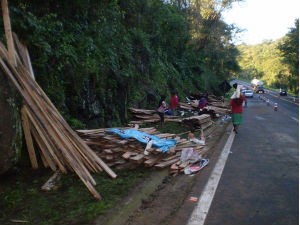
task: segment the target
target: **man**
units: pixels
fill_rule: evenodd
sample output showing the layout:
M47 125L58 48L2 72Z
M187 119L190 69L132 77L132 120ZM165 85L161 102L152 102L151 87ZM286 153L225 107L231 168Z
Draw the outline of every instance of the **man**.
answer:
M176 92L174 90L171 95L172 95L171 98L170 104L170 108L172 115L175 115L176 113L177 107L178 109L179 100Z

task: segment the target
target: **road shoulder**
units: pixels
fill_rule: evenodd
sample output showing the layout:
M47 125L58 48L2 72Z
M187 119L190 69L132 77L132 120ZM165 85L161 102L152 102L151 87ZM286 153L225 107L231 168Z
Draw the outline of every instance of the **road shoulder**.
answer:
M190 197L199 197L222 150L232 129L230 123L222 123L221 119L216 126L217 128L209 138L207 142L207 151L204 157L209 158L210 162L207 167L197 174L193 175L187 175L181 174L175 177L169 176L168 170L153 171L152 175L140 184L120 202L118 206L107 214L100 217L96 220L95 224L108 225L140 225L167 224L169 225L186 224L197 202L190 201Z

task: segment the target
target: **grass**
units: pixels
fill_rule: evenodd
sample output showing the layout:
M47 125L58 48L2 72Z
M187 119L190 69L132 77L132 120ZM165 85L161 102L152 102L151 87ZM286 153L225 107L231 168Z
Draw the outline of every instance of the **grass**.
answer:
M26 222L26 224L42 225L79 224L87 224L112 207L138 182L149 174L151 169L139 168L132 170L117 171L118 175L118 179L112 179L104 173L93 175L98 185L96 187L103 198L101 201L95 201L87 189L75 174L63 175L60 186L57 190L49 192L44 192L39 189L49 178L53 173L45 169L41 169L34 171L27 167L18 168L1 178L0 191L0 224L5 225L16 224L11 221L16 220Z
M116 205L120 199L124 197L136 184L151 173L152 168L139 167L133 170L125 170L115 171L118 176L115 180L111 178L104 172L100 174L93 174L93 178L96 180L97 184L96 188L102 197L102 201L95 201L90 193L81 181L75 174L70 173L62 176L59 188L50 192L45 192L41 191L41 186L49 179L53 172L43 168L36 170L31 169L29 164L16 167L6 175L1 177L0 190L0 225L20 224L45 225L66 225L89 224L96 219L99 215L103 214ZM189 128L176 123L166 123L163 127L157 126L156 128L163 133L172 133L176 134L188 132ZM153 126L152 123L147 126ZM12 222L18 220L18 223ZM184 133L183 137L187 136Z
M105 174L101 174L93 175L98 185L96 187L103 199L100 201L95 201L84 185L75 174L70 174L62 176L61 185L57 190L49 192L44 192L39 189L52 174L50 171L43 169L36 171L26 168L18 168L23 171L15 171L1 178L5 181L0 184L0 224L5 225L13 224L12 220L29 221L25 224L49 225L72 224L86 224L90 221L92 221L99 215L105 212L116 204L120 198L126 194L135 184L148 175L150 169L140 168L130 171L118 171L118 179L112 179Z

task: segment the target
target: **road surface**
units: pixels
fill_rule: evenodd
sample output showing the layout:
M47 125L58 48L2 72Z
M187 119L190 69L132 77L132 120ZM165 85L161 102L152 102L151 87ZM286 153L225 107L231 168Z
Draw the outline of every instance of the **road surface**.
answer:
M225 149L222 151L228 151L228 158L219 179L214 173L206 185L208 190L208 195L203 197L203 192L187 224L190 225L196 224L201 225L271 225L294 225L299 223L299 120L299 110L298 105L285 101L284 97L280 98L266 94L262 95L255 94L254 99L248 99L248 105L244 112L244 123L240 128L239 133L235 136L229 151ZM274 111L274 105L275 101L278 105L278 110ZM205 212L205 205L208 205L208 210ZM208 198L211 198L211 202L208 202Z

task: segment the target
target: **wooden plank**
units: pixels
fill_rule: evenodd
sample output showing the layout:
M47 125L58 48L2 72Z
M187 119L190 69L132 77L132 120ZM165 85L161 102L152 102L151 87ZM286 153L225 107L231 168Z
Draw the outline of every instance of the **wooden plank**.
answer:
M44 137L43 132L38 125L38 122L34 119L34 115L32 115L28 109L27 107L27 114L31 122L31 123L35 125L31 127L31 131L36 141L44 155L46 160L50 167L53 171L57 170L56 164L58 166L60 170L64 173L66 173L66 169L63 162L61 161L64 157L57 157L57 156L53 150L54 148L53 144L47 140L45 136Z
M148 158L145 162L144 160L144 164L146 167L150 167L154 165L154 164L159 162L163 157L162 155L153 155L149 157L149 160Z
M134 156L138 154L139 153L129 151L127 152L126 152L121 156L123 157L121 158L128 159L132 156Z
M7 0L1 0L2 10L4 26L7 43L9 59L12 65L16 66L16 61L14 45L13 41L11 25L9 15L8 5Z
M27 110L25 105L24 104L21 110L22 121L22 125L24 133L26 143L29 156L31 163L33 169L37 169L38 167L37 157L36 156L34 147L32 137L30 132L30 128L29 121L27 115Z
M28 50L26 46L20 42L16 34L14 33L13 32L13 37L14 43L15 48L20 56L21 56L20 59L25 66L29 72L29 73L34 80L35 78L31 62Z
M178 170L179 168L179 166L175 163L171 165L170 169L173 170Z
M129 158L129 160L133 161L139 164L143 162L145 160L143 158L146 156L143 154L139 154L135 156Z
M57 164L51 156L51 154L47 151L47 147L48 143L46 144L40 137L35 129L36 128L31 127L31 133L32 133L37 144L41 153L41 157L43 161L43 163L46 168L49 166L52 170L52 171L56 171L57 169ZM63 167L59 169L64 173L67 173L66 168L65 170L64 165L61 166Z
M177 158L175 159L164 162L162 162L160 163L155 165L155 167L160 168L164 168L173 164L179 161L181 161Z
M181 153L179 152L178 151L175 155L164 158L163 161L167 161L180 157Z
M45 183L41 188L41 190L46 191L54 190L57 189L58 185L58 181L59 182L61 178L61 174L59 170L57 170Z
M22 64L15 68L10 63L6 62L8 58L1 58L0 61L1 66L5 73L15 85L24 99L31 113L29 114L31 122L35 127L36 139L39 143L39 146L43 147L44 152L43 155L45 156L50 152L47 163L52 162L60 164L60 169L64 168L56 155L64 156L61 158L64 159L63 164L67 163L68 168L72 168L84 183L93 195L97 198L99 195L95 189L91 185L97 184L88 171L102 171L102 168L112 176L116 176L112 170L90 149L78 135L74 135L75 132L71 129L45 94L29 74L29 73ZM1 56L6 57L7 54L5 49L1 48ZM52 164L52 170L56 166Z

